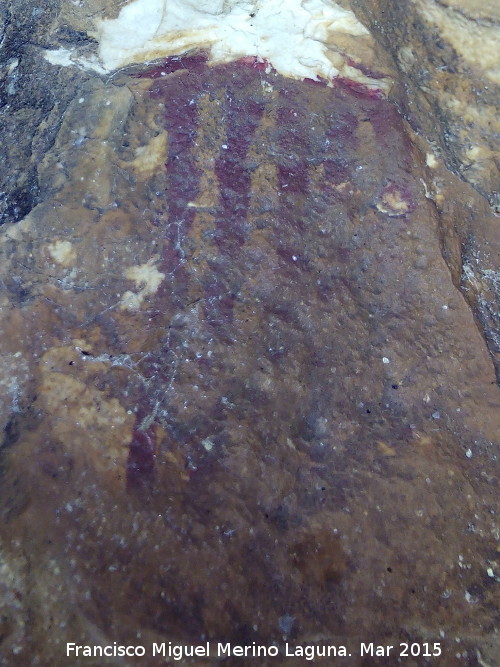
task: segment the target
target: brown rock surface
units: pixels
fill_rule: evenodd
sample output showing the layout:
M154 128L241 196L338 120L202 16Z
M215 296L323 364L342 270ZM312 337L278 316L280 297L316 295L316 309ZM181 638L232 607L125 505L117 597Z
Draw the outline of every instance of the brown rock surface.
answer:
M104 77L41 65L53 83L57 109L40 111L52 139L42 133L38 114L28 116L41 140L30 149L29 169L36 171L37 197L21 215L11 215L14 198L5 197L7 222L2 228L1 393L4 436L1 452L1 660L8 665L102 665L102 659L67 660L65 642L88 644L225 641L237 644L345 644L354 655L336 665L398 664L397 658L361 659L359 643L441 642L443 655L428 664L494 665L500 650L497 633L500 572L498 506L500 400L495 372L498 361L498 223L484 197L453 174L401 117L393 103L343 81L332 87L287 79L250 61L209 68L200 54ZM302 658L274 659L269 664L306 664ZM108 664L160 664L149 657L136 662L117 660ZM21 136L20 120L7 131ZM226 664L256 664L235 658ZM18 164L12 178L26 175ZM420 656L405 664L427 664Z
M403 114L416 130L430 140L434 150L446 163L449 168L485 196L498 216L500 208L500 126L498 115L500 100L500 59L498 45L498 33L500 26L500 5L496 1L488 2L473 0L404 0L398 3L387 0L353 0L352 5L363 21L368 24L373 34L393 57L401 87L394 93Z

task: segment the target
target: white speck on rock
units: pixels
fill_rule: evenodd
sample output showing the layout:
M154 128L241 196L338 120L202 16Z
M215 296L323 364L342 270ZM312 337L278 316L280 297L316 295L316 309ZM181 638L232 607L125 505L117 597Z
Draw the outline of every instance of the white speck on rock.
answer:
M475 602L475 598L470 594L468 590L466 590L464 596L468 604L474 604Z
M46 50L44 55L46 60L51 64L55 65L66 66L75 64L71 58L73 51L62 47L58 49L54 49Z
M432 153L427 153L426 156L426 165L429 167L434 168L438 166L438 162L434 154Z
M139 292L127 291L123 294L121 301L121 309L132 310L138 310L146 297L155 294L166 275L162 273L153 265L157 258L152 258L146 264L130 267L125 272L126 278L135 282L137 288L139 288Z
M202 444L205 450L208 452L212 450L214 446L214 442L209 438L205 438L202 442Z

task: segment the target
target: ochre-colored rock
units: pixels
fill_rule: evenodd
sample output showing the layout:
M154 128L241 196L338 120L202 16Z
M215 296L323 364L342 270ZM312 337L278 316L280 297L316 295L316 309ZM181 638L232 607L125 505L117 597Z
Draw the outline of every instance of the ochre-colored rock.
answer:
M360 656L360 643L439 642L443 653L433 665L494 665L499 648L496 630L500 572L498 507L500 401L495 370L498 366L498 243L494 216L487 200L457 177L403 119L394 103L370 89L340 78L333 85L285 78L254 58L210 68L202 51L86 82L87 89L68 100L51 148L36 167L44 195L30 213L2 226L1 394L4 437L1 452L0 656L6 665L102 665L102 659L66 658L66 643L146 645L148 657L108 664L158 665L150 651L153 641L187 645L209 642L346 645L353 655L335 665L399 664L396 654L379 660ZM280 656L268 664L303 665L305 659ZM255 664L255 660L233 659L226 664ZM416 656L407 665L425 664Z
M401 111L414 128L431 142L434 150L446 162L447 166L486 197L497 216L500 210L500 175L498 166L500 153L498 109L500 98L500 62L497 45L500 22L499 3L474 0L404 0L398 3L387 0L353 0L351 4L362 20L369 25L375 37L392 56L399 74L395 77L399 84L393 92Z

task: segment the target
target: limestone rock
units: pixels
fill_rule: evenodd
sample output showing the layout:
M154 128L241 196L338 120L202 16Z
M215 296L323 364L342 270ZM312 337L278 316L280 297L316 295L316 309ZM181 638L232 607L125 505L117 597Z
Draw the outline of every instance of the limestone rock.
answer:
M1 239L0 385L2 429L0 507L2 617L0 651L4 664L103 664L101 659L66 658L66 643L145 645L148 653L139 664L154 665L152 643L261 645L346 644L353 656L337 664L363 665L359 643L440 642L443 664L493 664L499 648L495 627L500 573L498 507L500 400L498 388L498 222L482 193L460 179L445 148L441 154L402 117L396 103L421 105L418 75L392 67L389 52L375 71L379 33L344 38L353 70L393 86L375 86L342 70L329 81L285 76L257 56L216 64L203 49L110 73L98 71L95 17L116 19L119 6L93 2L91 19L83 6L63 3L37 33L42 43L20 53L33 69L32 84L41 95L50 80L50 105L22 115L23 87L3 137L29 137L10 151ZM352 4L359 17L375 16L399 36L396 15L361 0ZM27 173L36 174L37 196L15 216L12 208ZM275 664L305 664L280 654ZM442 118L434 105L429 125ZM469 10L474 21L486 5ZM383 664L399 664L393 653ZM400 92L412 77L406 99Z

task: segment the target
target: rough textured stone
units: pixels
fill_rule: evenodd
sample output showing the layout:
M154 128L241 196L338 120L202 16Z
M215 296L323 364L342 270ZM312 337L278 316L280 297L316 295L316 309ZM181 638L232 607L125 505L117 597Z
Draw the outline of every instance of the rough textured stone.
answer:
M396 3L389 0L353 0L352 6L393 57L399 74L397 78L403 88L396 95L402 112L417 131L425 135L449 168L487 197L494 212L498 215L500 202L499 143L500 129L497 110L500 102L500 64L497 45L500 25L499 3L473 0L406 0Z
M52 67L53 99L64 99L64 112L41 111L45 123L52 122L51 147L31 154L41 194L29 214L10 218L2 228L1 380L3 442L1 453L1 656L6 665L66 665L65 641L90 644L212 641L347 644L355 656L338 665L397 664L396 659L362 661L359 642L442 641L443 657L432 664L495 664L497 654L499 551L498 499L500 403L495 371L498 360L498 242L494 216L485 198L450 171L389 101L345 80L330 86L287 79L253 59L211 68L199 53L104 77ZM50 29L61 34L61 18Z

